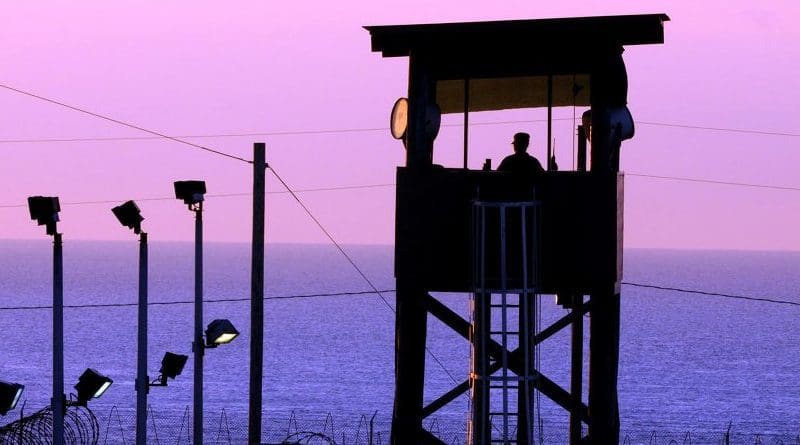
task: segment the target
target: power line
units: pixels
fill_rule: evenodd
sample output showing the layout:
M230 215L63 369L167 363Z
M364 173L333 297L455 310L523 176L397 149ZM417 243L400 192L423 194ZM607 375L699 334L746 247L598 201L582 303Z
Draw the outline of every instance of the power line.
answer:
M371 295L376 293L373 291L355 291L351 292L325 293L313 294L295 295L264 297L264 300L287 300L343 296L348 296ZM65 309L103 308L137 307L138 303L98 303L94 304L63 305ZM0 307L0 311L23 310L37 310L52 309L52 306L44 305L39 306L22 306ZM178 300L176 301L148 302L148 306L164 306L190 304L194 304L195 300ZM202 302L207 303L240 302L248 302L252 300L247 298L206 299ZM385 293L395 292L391 288L379 291Z
M359 133L374 132L387 132L387 127L364 127L294 130L280 130L256 132L201 134L170 136L163 136L157 133L134 126L133 128L155 134L155 136L103 137L47 138L9 139L0 140L0 144L41 143L103 142L136 141L168 139L183 143L188 143L184 139L247 137L289 136L302 135ZM799 133L780 132L750 129L719 127L713 127L650 121L636 121L638 125L668 127L707 131L726 132L789 137L800 137ZM521 124L546 122L546 119L531 119L529 120L513 120L478 122L471 123L472 126L487 126ZM463 124L451 123L441 124L442 127L461 127ZM553 121L570 121L575 119L568 117L554 118ZM251 162L242 158L234 157L245 162ZM122 122L116 122L123 125L131 126Z
M800 137L800 133L793 133L748 129L721 127L700 126L685 124L666 123L658 122L636 121L637 124L677 128L722 132L741 133L750 134L776 136L795 137Z
M684 293L733 299L796 306L800 306L800 302L762 297L756 297L733 294L713 292L701 290L631 282L621 282L626 286ZM343 296L352 296L381 294L397 292L395 289L385 289L381 290L357 291L346 292L307 294L265 297L264 300L288 300ZM134 307L139 303L98 303L90 304L64 305L68 309L99 308ZM37 310L52 309L52 306L44 305L40 306L14 306L0 307L0 311L23 310ZM149 302L148 305L157 306L163 306L187 304L194 304L194 300L176 300L178 301ZM243 302L251 301L247 298L205 299L204 303Z
M631 176L640 177L653 179L657 179L703 183L726 185L745 187L794 191L800 191L800 187L780 186L763 184L734 182L694 178L667 176L633 173L627 173L626 171L625 176Z
M380 298L387 307L395 314L396 310L388 301L361 269L350 256L346 252L325 227L321 223L275 170L271 163L269 167L273 174L291 195L305 212L327 237L357 272L361 277L373 290ZM426 350L432 358L450 378L455 383L459 382L449 371L433 352L426 346Z
M673 287L627 282L622 282L623 285L635 287L678 292L685 293L734 299L752 301L764 302L796 306L800 306L800 302L761 297L754 297L739 295L713 292L698 290Z
M98 118L120 125L135 129L141 131L163 138L167 139L215 154L252 164L252 161L207 147L164 134L136 125L90 111L26 91L11 87L0 83L0 88L2 88L24 95L63 107Z
M171 136L172 138L191 139L214 138L241 137L283 136L306 135L375 132L388 132L388 127L367 127L357 128L321 129L293 130L280 130L260 132L205 134ZM12 139L0 140L0 144L31 143L60 143L83 142L108 142L154 140L161 140L162 136L135 136L121 137L87 137L65 138L46 138ZM517 120L478 122L470 124L474 126L487 126L542 122L546 122L546 119L533 119L531 120ZM448 123L440 125L444 127L461 127L463 124ZM573 120L570 118L555 118L556 121Z
M785 186L727 181L672 176L625 172L626 176L666 180L734 186L777 190L790 191L800 191L800 187ZM384 183L380 184L369 184L313 188L293 190L297 193L350 190L395 187L394 183ZM61 205L80 205L113 204L126 201L122 199L116 200L98 200L67 202L61 203ZM252 194L248 192L240 193L210 194L205 197L217 198L251 196ZM143 202L152 201L162 201L173 200L173 197L151 197L149 198L135 198L134 201L139 201ZM9 208L23 208L27 206L26 204L7 204L5 205L0 205L0 209ZM269 191L265 194L287 194L291 192L283 190L281 191Z
M377 188L394 187L396 184L388 183L382 184L370 184L346 186L341 186L301 189L295 190L296 193L349 190ZM104 200L86 201L66 202L59 204L63 206L71 205L117 204L126 200L121 199L119 200ZM248 196L252 196L251 192L242 192L240 193L211 194L205 195L206 198L211 197L218 198ZM139 202L154 201L171 201L176 199L173 197L153 197L149 198L137 198L132 200ZM9 205L0 205L0 209L5 208L20 208L27 207L27 204L11 204ZM264 193L268 194L289 194L284 189L277 191L270 191Z

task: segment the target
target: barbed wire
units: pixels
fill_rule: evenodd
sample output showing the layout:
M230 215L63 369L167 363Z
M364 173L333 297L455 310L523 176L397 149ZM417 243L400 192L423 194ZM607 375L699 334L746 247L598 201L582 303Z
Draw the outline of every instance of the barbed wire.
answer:
M0 444L7 445L52 445L53 425L53 415L52 408L48 406L30 415L0 427ZM66 408L64 419L64 443L78 445L95 445L99 442L100 426L94 414L88 407L69 403Z

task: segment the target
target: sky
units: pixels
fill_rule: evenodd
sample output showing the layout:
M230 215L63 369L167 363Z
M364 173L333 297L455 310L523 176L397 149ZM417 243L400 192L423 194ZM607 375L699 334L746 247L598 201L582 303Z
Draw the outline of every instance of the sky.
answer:
M6 19L0 31L0 83L172 136L250 159L254 141L266 142L269 165L294 189L346 188L297 193L339 243L392 244L394 235L394 169L404 163L403 145L391 138L387 122L392 103L407 92L407 58L384 59L371 51L366 25L471 21L666 12L665 44L628 47L624 55L630 80L629 105L637 122L637 135L622 146L621 168L625 173L625 247L717 249L800 250L800 196L797 166L800 162L798 118L800 59L797 1L563 1L554 2L445 0L294 2L240 1L233 6L212 1L112 2L3 2L0 11ZM173 180L205 179L209 192L205 215L205 240L247 242L250 236L252 166L168 140L144 139L148 134L0 88L0 239L44 239L44 228L29 220L25 198L32 195L58 195L62 203L60 230L66 239L132 240L133 234L118 224L109 208L130 198L139 202L151 240L192 240L193 216L172 194ZM327 243L324 235L268 173L267 242ZM542 160L547 142L541 122L474 126L471 130L471 168L480 168L484 158L492 156L495 166L510 150L510 136L519 130L533 133L531 152ZM455 168L461 164L461 116L445 116L435 151L435 161ZM556 109L556 152L562 169L571 165L573 116L584 110ZM471 122L534 121L545 117L544 109L522 111L473 113ZM655 178L661 176L776 186L789 189L749 187ZM749 130L786 135L691 129L680 125Z

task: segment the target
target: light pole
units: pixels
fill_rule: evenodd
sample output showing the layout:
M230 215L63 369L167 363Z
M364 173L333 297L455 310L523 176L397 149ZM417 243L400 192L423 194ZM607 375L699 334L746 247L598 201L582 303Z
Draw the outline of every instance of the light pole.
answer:
M147 439L147 395L149 391L149 378L147 374L148 334L148 242L147 233L141 231L141 223L144 219L141 215L140 210L134 201L128 201L112 209L112 211L122 225L131 229L140 236L139 263L139 283L137 341L137 372L135 389L137 393L136 416L136 445L146 445Z
M192 180L174 182L175 195L177 199L181 199L195 215L195 314L193 340L194 366L193 411L193 445L202 445L203 441L203 356L206 348L214 348L222 344L227 344L240 334L228 319L218 319L211 322L206 330L205 342L203 332L203 266L202 243L202 213L204 197L206 187L203 181Z
M57 223L59 219L60 205L58 197L33 196L28 198L28 203L31 219L36 220L38 225L45 225L47 234L53 236L54 243L53 248L53 390L51 404L53 415L53 427L52 431L53 445L64 445L64 417L66 408L64 390L64 358L63 335L63 266L62 235L57 232Z
M204 181L176 181L174 184L176 199L182 199L189 209L195 213L195 308L193 342L192 348L194 355L193 422L193 445L199 445L203 444L203 360L204 350L202 329L203 325L203 265L202 242L202 213L204 197L206 187Z

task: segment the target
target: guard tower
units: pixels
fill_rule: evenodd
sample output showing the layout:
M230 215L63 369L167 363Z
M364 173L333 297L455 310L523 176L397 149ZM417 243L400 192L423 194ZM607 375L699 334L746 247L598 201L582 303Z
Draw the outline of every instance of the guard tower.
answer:
M409 57L408 99L398 101L392 116L392 131L407 147L406 165L397 170L395 277L397 292L394 407L391 442L396 445L443 443L423 428L422 420L469 390L472 398L468 441L473 445L496 443L530 444L535 390L570 412L570 443L611 444L619 443L619 416L617 395L623 222L623 175L618 171L621 142L633 136L633 120L627 108L627 76L622 56L624 45L663 44L664 14L368 27L373 49L386 57ZM553 106L591 107L578 131L578 163L576 171L549 171L532 177L468 168L468 115L473 111L544 107L548 108L548 157ZM427 314L436 317L473 344L470 377L427 406L423 406ZM572 330L570 389L564 389L538 371L532 358L538 344L569 326ZM441 113L464 113L464 165L454 169L433 164L432 156ZM536 326L532 315L542 294L555 294L568 313L550 326ZM465 320L428 293L433 291L466 293L474 298L472 320ZM588 406L582 401L584 317L590 314ZM589 138L591 161L587 169L587 134ZM588 426L588 436L582 438L582 425Z

